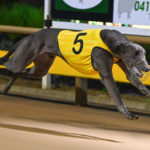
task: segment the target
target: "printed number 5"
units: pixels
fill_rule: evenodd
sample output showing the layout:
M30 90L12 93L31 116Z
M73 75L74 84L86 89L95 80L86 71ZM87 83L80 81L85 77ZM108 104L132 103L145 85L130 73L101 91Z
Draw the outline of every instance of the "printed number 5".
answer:
M80 33L78 34L77 35L75 39L74 44L74 45L78 43L80 43L80 47L79 50L77 50L73 47L72 49L75 54L80 54L83 48L83 40L78 38L81 36L84 36L88 33Z

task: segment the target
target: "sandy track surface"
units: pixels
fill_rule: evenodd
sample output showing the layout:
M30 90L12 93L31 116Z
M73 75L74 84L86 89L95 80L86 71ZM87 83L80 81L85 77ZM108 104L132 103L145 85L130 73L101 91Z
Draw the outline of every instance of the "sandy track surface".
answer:
M135 121L129 121L123 116L117 112L108 111L104 110L85 107L81 107L73 105L39 101L16 97L6 96L1 95L0 98L0 150L125 150L129 149L140 150L150 150L150 117L146 117L142 116L139 120Z

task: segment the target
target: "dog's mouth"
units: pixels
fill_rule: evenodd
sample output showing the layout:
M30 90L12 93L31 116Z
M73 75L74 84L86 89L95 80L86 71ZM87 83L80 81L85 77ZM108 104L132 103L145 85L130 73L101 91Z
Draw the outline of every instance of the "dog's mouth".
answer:
M146 80L149 75L150 75L149 68L144 67L136 63L132 63L128 62L128 67L127 67L129 72L130 72L133 77L134 78L138 78L142 81Z
M142 81L146 80L147 78L150 74L150 69L147 63L142 61L142 60L137 62L130 58L125 57L127 58L122 57L124 58L122 59L123 61L126 65L127 69L132 77L134 79L138 78L139 79Z
M131 65L131 67L130 67L132 72L138 77L142 78L143 76L143 71L136 67L137 66Z

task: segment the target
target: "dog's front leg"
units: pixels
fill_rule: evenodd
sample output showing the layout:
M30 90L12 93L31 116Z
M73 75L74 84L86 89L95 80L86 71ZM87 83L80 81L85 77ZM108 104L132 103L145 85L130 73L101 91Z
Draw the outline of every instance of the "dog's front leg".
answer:
M106 53L103 49L102 51L99 49L95 49L94 51L93 49L92 58L94 67L99 73L100 74L102 83L103 83L107 90L109 94L112 98L116 105L119 111L125 115L126 117L127 118L132 120L133 119L137 119L138 117L137 115L130 113L123 103L122 99L121 99L119 91L113 78L112 71L113 60L112 56L108 53Z
M145 95L150 96L150 90L144 85L143 84L138 78L139 77L134 77L128 70L124 63L120 60L116 63L119 65L126 75L127 79L131 82L132 85L136 87L136 88L140 90L141 93Z
M121 96L120 98L120 94L118 90L118 89L114 80L111 72L107 72L107 74L104 74L102 70L100 73L100 74L102 81L102 82L106 88L110 96L111 96L115 103L118 108L118 110L126 116L126 118L130 119L130 120L134 119L138 119L138 116L134 114L130 113L122 101Z

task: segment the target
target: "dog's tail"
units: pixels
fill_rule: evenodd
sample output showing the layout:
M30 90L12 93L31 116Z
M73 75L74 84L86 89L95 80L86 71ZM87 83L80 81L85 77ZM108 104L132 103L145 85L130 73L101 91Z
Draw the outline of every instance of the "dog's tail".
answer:
M20 44L21 40L17 42L12 48L13 49L10 49L6 55L0 58L0 65L4 64L14 52L18 46Z

